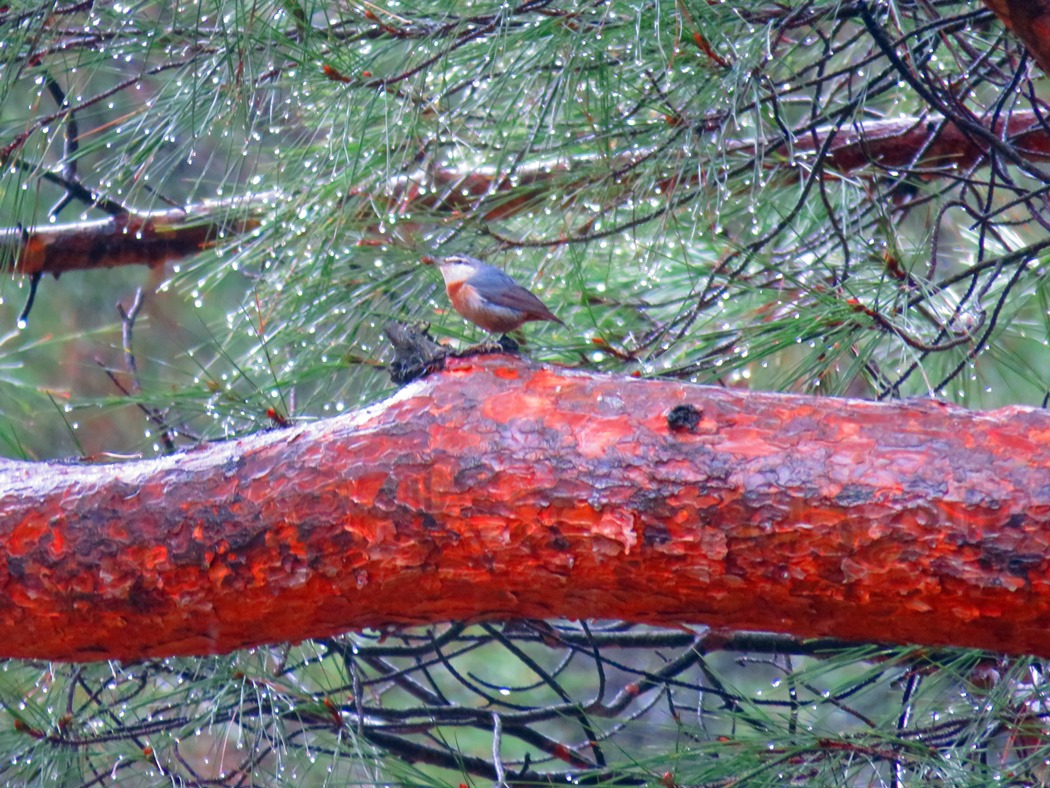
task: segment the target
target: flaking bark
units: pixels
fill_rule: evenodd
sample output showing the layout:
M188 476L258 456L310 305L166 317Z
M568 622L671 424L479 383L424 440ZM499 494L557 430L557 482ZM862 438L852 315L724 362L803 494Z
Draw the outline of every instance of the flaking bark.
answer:
M892 404L739 391L564 371L500 355L447 360L447 368L358 413L148 461L102 466L2 462L0 470L0 656L76 660L211 653L264 643L318 637L355 628L503 617L590 617L779 631L808 636L966 646L1050 655L1050 413L1020 406L981 414L929 400Z

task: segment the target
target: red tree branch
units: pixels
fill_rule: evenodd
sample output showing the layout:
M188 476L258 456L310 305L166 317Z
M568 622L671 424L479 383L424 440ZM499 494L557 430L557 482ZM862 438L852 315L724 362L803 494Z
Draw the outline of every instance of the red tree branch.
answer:
M243 646L328 635L353 628L501 617L598 617L658 623L694 623L855 639L969 646L1050 655L1050 413L1020 406L982 414L932 401L893 404L736 391L573 372L492 356L450 361L448 370L407 386L390 399L353 415L263 434L174 456L116 466L0 463L0 656L76 660L222 652Z
M224 201L211 201L163 211L130 212L102 219L27 228L0 228L0 261L12 261L4 270L16 274L60 274L74 270L106 268L132 264L157 265L191 256L220 241L226 235L240 235L259 226L259 221L252 214L261 210L273 199L269 195L256 198L236 198Z
M1030 54L1046 74L1050 76L1050 0L984 0L985 4L994 11L1008 29L1024 43Z

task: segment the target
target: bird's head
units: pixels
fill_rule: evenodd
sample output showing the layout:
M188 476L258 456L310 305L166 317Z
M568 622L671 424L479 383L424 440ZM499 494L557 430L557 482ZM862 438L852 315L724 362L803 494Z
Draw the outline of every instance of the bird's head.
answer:
M421 263L428 265L435 265L439 267L446 285L450 285L465 282L478 273L488 267L485 263L466 255L453 254L442 258L437 258L428 255L421 258Z

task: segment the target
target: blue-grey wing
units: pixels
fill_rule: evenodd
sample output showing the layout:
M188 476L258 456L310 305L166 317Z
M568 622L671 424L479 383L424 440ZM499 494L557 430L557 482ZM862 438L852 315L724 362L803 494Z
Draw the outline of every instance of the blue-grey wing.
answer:
M491 266L485 265L470 277L470 283L477 288L496 293L501 290L512 289L520 286L513 278L501 270Z
M510 276L498 269L487 265L470 278L469 283L480 297L493 306L515 310L526 314L532 319L546 319L561 323L539 298L513 280Z

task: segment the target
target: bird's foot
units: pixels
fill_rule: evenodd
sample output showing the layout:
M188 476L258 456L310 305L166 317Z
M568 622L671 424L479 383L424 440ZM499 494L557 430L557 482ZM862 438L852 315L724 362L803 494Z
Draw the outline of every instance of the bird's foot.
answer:
M458 357L467 357L476 355L497 354L512 354L517 355L520 351L519 343L507 335L502 335L498 341L488 341L473 345L453 354Z
M462 358L479 355L496 354L504 354L508 352L506 348L500 343L493 341L488 341L469 346L454 353L455 357Z

